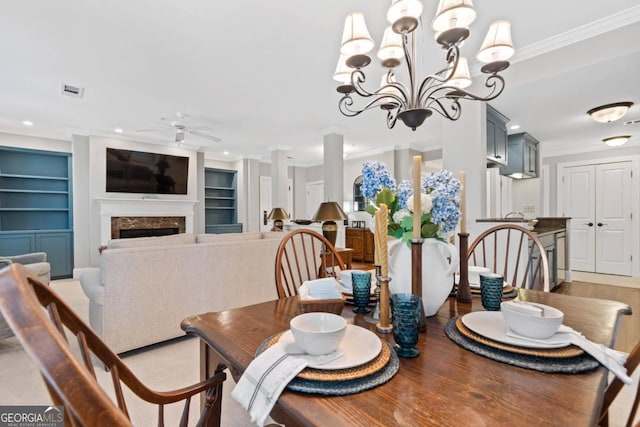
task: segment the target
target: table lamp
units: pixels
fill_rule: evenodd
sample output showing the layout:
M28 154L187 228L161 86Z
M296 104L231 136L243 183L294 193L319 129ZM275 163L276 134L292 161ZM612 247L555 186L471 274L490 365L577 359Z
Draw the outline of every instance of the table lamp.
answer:
M283 220L288 219L288 215L284 209L285 208L273 208L269 214L266 220L273 220L273 226L282 231L284 225Z
M337 202L333 201L334 202L322 202L318 210L313 217L311 221L317 222L324 221L322 225L322 232L324 237L335 247L338 227L335 221L338 220L346 220L348 217Z

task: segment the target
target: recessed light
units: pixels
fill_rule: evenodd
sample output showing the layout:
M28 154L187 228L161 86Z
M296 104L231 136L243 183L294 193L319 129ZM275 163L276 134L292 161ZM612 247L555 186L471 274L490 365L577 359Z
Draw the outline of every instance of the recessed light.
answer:
M510 126L510 130L515 130L520 129L520 125L515 124Z
M230 154L229 151L224 151L223 154L225 155L229 155Z
M115 128L114 131L115 133L119 133L119 134L123 133L123 129L119 128Z
M22 120L22 124L25 126L29 126L27 127L33 126L33 122L32 122L28 120L24 120L23 122Z

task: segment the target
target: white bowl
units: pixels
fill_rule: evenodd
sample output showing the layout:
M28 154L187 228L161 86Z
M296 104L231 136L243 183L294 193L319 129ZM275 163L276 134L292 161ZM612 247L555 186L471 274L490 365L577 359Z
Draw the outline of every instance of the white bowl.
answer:
M551 337L556 333L563 321L564 316L563 312L553 307L536 303L519 303L514 301L512 302L503 302L501 305L501 311L507 326L513 332L522 336L537 339L545 339ZM524 306L520 311L515 304L523 304ZM536 308L542 309L539 312Z
M477 286L478 288L480 285L480 274L483 273L488 273L492 271L488 268L479 266L474 266L470 265L469 267L468 265L468 279L469 283Z
M331 313L317 312L312 312L299 315L290 320L290 326L295 343L304 352L311 355L318 355L327 354L337 349L345 334L347 323L345 319L340 316Z

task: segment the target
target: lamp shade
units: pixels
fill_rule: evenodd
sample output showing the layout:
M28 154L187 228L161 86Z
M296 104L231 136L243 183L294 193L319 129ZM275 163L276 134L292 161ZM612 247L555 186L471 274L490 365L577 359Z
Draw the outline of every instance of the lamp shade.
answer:
M392 4L388 10L387 15L387 19L389 23L394 24L399 20L405 18L409 18L413 19L418 20L423 10L423 4L418 0L393 0Z
M448 82L449 85L456 87L460 89L463 89L471 85L472 83L467 60L466 58L461 56L458 60L458 64L456 69L452 77Z
M386 27L384 34L383 39L377 54L378 58L382 61L383 66L391 68L400 64L402 59L404 56L404 50L402 42L402 36L399 34L394 32L391 27Z
M328 201L330 202L322 202L318 210L313 217L311 221L323 221L322 228L323 235L329 242L333 246L335 246L336 242L338 228L335 222L337 220L346 220L348 218L338 203Z
M367 28L363 14L359 12L352 12L346 17L340 52L348 56L359 55L363 55L371 51L374 46L374 42L369 33Z
M267 218L267 220L284 220L288 219L288 215L285 210L284 208L278 208L280 207L276 208L273 208L269 214Z
M460 28L469 27L476 17L476 13L471 0L440 0L436 13L432 22L432 29L437 32L446 31L455 28Z
M598 122L605 123L615 121L623 117L629 109L633 104L632 102L618 102L620 103L615 103L603 105L592 109L586 113L591 116L593 120Z
M347 66L346 63L347 55L343 54L340 54L338 62L333 77L335 80L344 84L351 84L351 76L353 69Z
M493 22L490 27L481 47L476 56L479 61L485 63L490 63L498 61L506 61L514 55L514 50L511 37L510 26L510 22L503 20Z
M619 136L611 137L603 139L603 142L608 146L612 147L616 147L624 145L630 138L632 136L628 135L621 135L623 136Z
M329 221L344 220L349 219L338 203L334 201L330 202L322 202L318 210L311 220L316 222L321 221Z

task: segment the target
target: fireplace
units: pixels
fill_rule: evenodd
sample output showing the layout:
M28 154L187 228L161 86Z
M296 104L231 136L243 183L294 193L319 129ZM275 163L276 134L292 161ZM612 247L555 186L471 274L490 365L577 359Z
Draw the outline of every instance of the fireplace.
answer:
M170 199L148 198L137 199L131 198L95 198L98 207L99 219L99 226L95 237L98 239L99 245L107 245L110 239L120 238L120 229L130 230L135 229L151 229L178 228L178 233L194 233L194 208L197 203L197 200L186 200L182 198Z
M161 217L139 216L129 216L125 217L111 217L111 239L123 238L146 237L168 235L172 234L185 233L185 217Z

